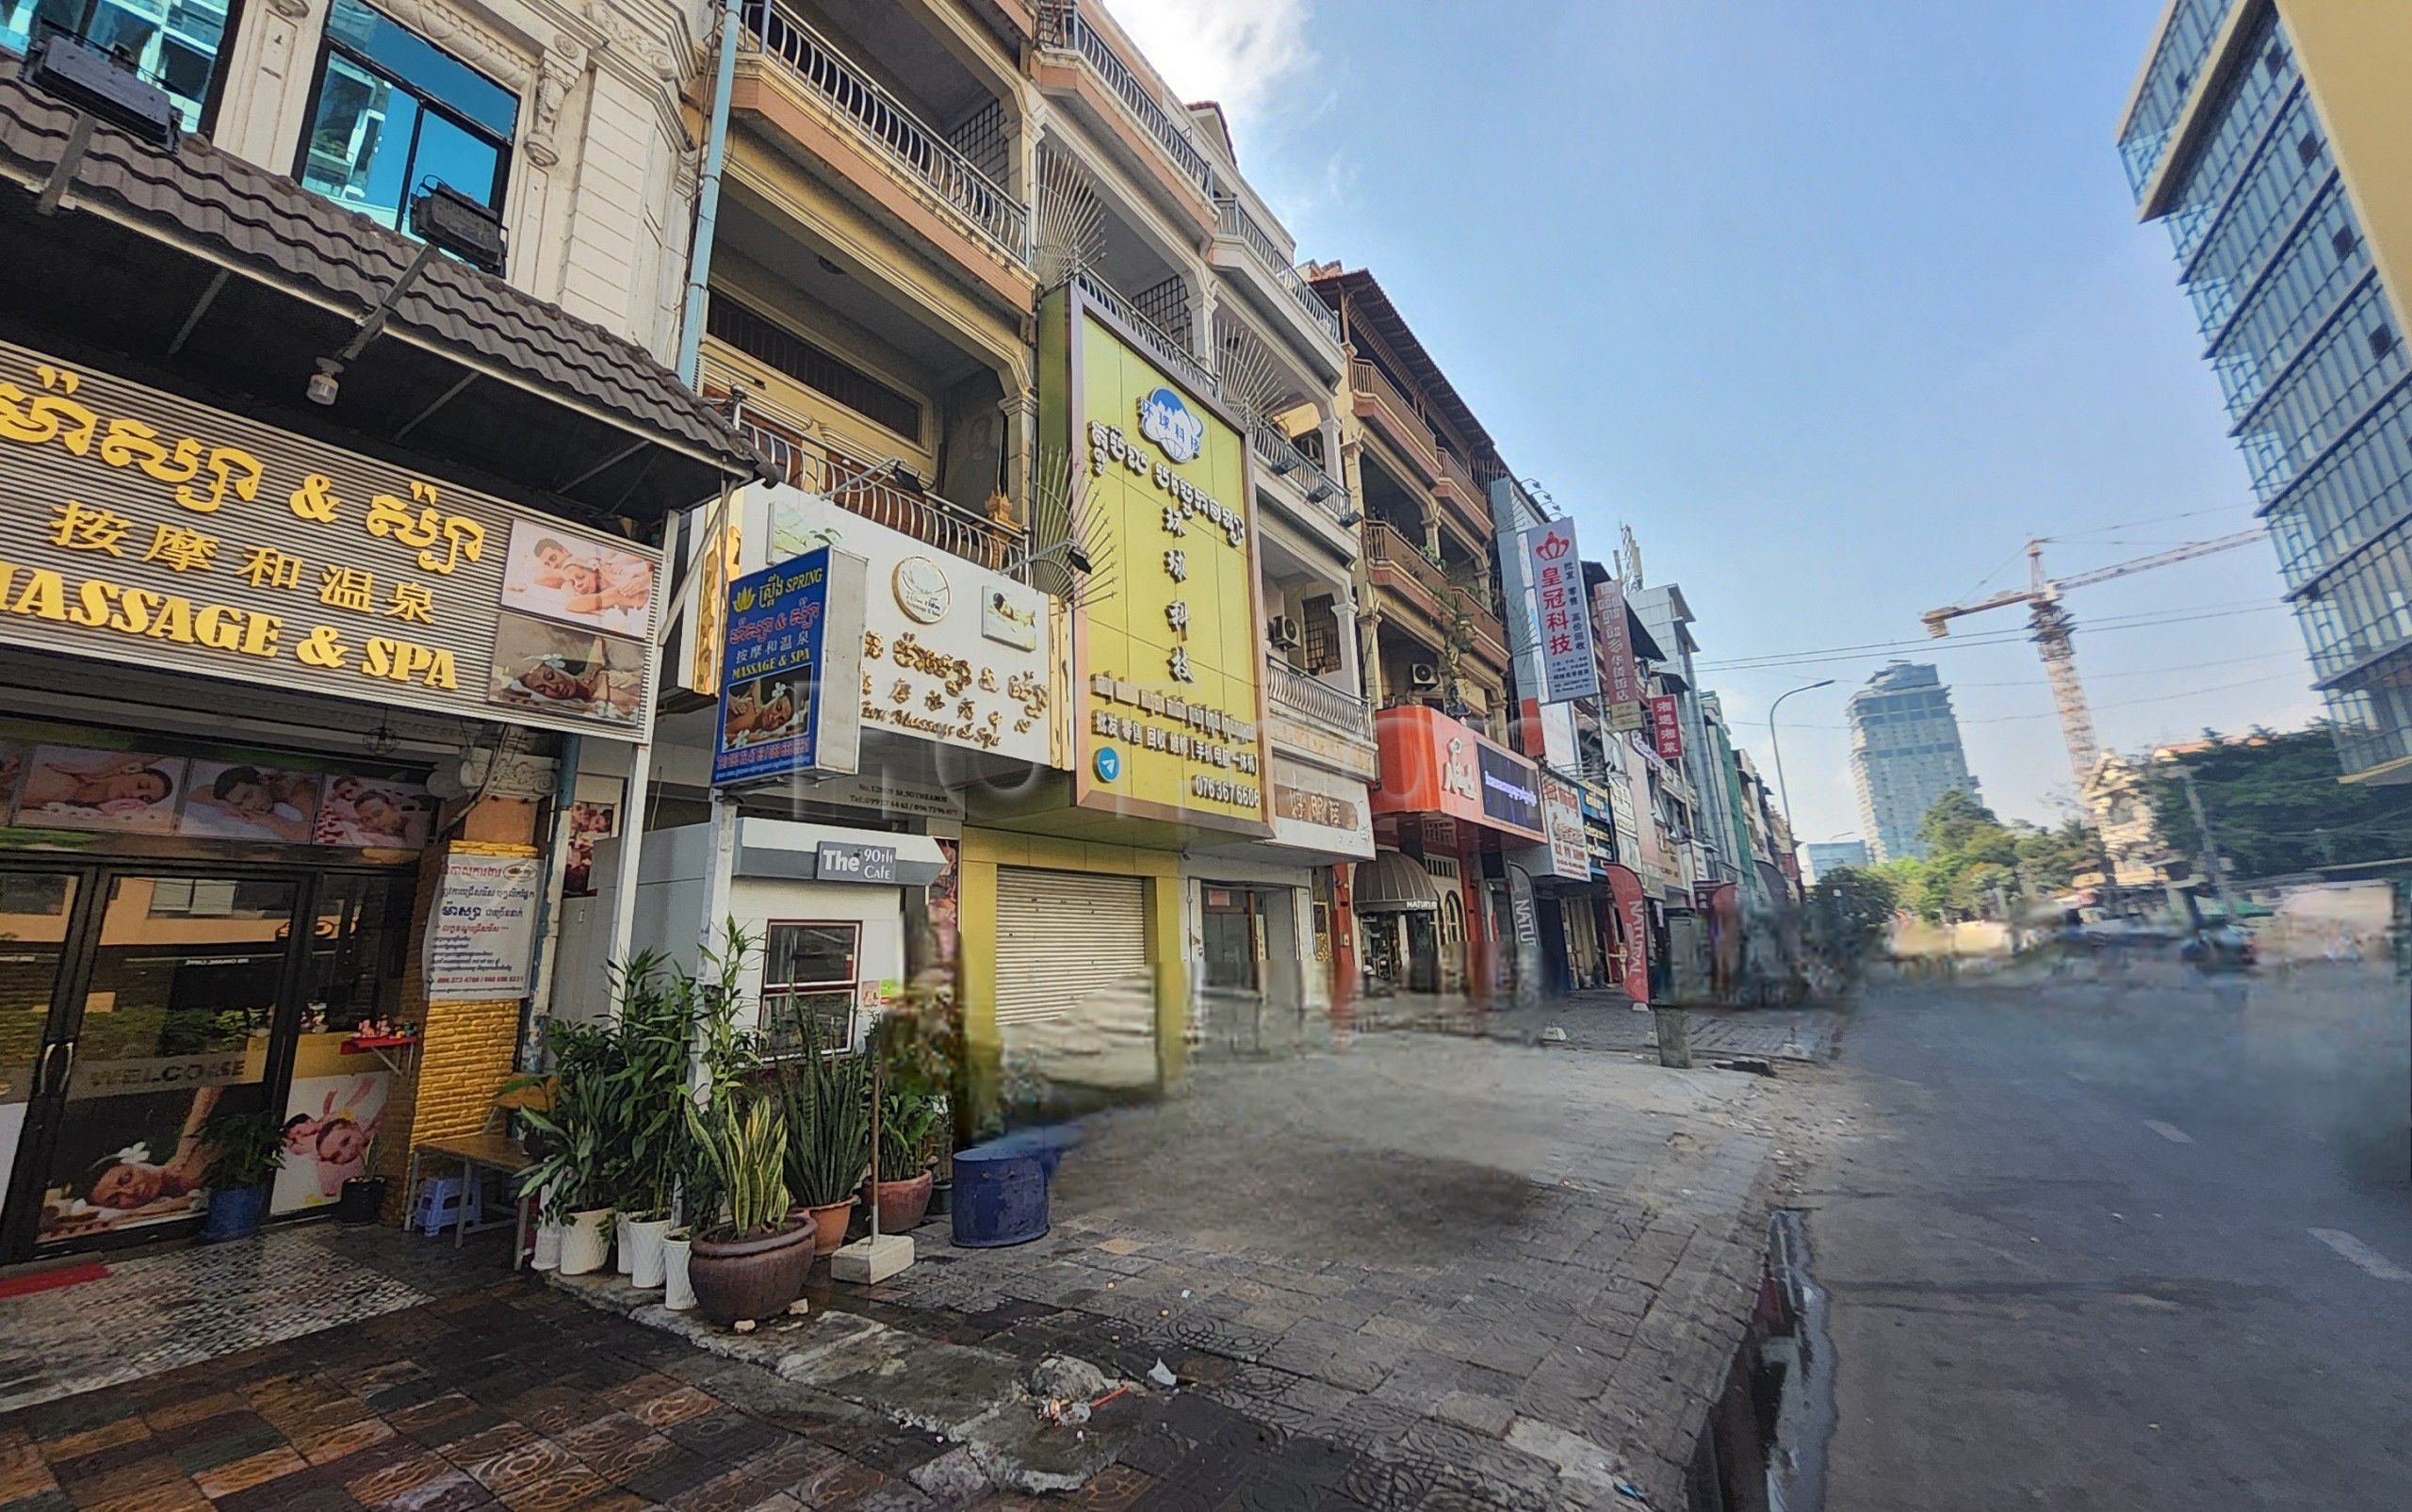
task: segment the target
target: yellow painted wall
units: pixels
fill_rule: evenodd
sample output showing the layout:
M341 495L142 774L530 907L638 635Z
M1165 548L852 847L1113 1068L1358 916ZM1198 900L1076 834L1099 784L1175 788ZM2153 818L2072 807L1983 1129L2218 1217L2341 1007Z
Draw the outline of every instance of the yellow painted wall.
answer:
M993 1092L1002 1038L995 1017L998 875L999 867L1033 868L1092 874L1142 877L1146 882L1148 952L1153 979L1159 1088L1177 1086L1185 1065L1188 995L1182 920L1179 855L1175 853L1026 834L966 828L961 844L958 914L964 1032L968 1056L983 1097Z
M2382 279L2393 300L2399 328L2412 323L2412 5L2394 0L2279 0L2279 8Z

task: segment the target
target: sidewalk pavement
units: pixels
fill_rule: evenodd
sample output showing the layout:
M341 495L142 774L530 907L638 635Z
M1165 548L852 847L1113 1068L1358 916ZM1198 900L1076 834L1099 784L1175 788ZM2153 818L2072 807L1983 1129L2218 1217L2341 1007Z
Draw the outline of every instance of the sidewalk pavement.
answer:
M71 1291L0 1302L0 1329L11 1338L33 1307L88 1312L96 1331L141 1325L135 1295L208 1296L240 1352L0 1417L0 1507L698 1507L1265 1508L1681 1507L1684 1470L1754 1298L1787 1091L1779 1081L1447 1036L1376 1033L1329 1055L1201 1066L1185 1097L1090 1119L1057 1177L1052 1233L1012 1250L955 1249L941 1222L918 1231L921 1263L878 1289L814 1283L812 1314L743 1336L714 1332L709 1351L570 1300L577 1293L664 1325L674 1318L612 1280L571 1294L499 1270L460 1271L448 1248L391 1231L285 1230L250 1245L274 1287L190 1286L175 1275L235 1249L162 1254ZM1022 1381L1038 1359L1070 1354L1139 1384L1079 1430L1042 1427ZM292 1338L275 1323L323 1324L292 1306L303 1274L395 1304L389 1282L432 1299ZM50 1381L63 1390L111 1368L90 1360ZM1159 1358L1181 1384L1170 1391L1145 1383ZM437 1297L439 1273L477 1289Z

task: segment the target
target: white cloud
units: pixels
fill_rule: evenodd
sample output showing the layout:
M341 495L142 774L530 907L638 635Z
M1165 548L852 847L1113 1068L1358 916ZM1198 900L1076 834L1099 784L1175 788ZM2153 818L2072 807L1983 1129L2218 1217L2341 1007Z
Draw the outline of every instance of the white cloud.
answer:
M1283 108L1288 86L1314 61L1304 25L1311 0L1110 0L1108 8L1156 70L1187 103L1212 99L1221 104L1236 133L1244 135Z

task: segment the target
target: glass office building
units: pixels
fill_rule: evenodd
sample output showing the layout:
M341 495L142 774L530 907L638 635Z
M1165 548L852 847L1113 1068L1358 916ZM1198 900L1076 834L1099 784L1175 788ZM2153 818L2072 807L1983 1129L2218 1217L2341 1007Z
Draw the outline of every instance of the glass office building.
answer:
M2322 57L2336 56L2360 21L2323 0L2177 0L2168 14L2121 133L2120 150L2142 210L2167 231L2227 409L2337 734L2345 772L2376 780L2412 780L2412 410L2406 353L2384 264L2363 223L2371 191L2412 195L2400 174L2355 176L2332 130L2366 120L2344 100L2347 78L2322 85L2290 23L2312 27ZM2396 149L2375 142L2364 146L2366 169ZM2394 21L2367 24L2379 34L2402 29Z

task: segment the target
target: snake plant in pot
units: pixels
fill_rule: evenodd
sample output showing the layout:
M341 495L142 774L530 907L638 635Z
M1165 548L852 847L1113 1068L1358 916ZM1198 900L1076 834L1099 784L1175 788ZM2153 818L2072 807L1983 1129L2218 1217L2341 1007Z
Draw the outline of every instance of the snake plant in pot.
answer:
M800 1215L808 1214L817 1227L817 1253L831 1254L843 1243L849 1212L857 1200L870 1167L870 1073L867 1056L828 1047L820 1017L806 1008L792 1008L795 1036L802 1051L776 1063L777 1084L786 1114L787 1178Z
M814 1254L814 1227L790 1216L785 1172L787 1130L780 1100L771 1092L742 1082L714 1088L709 1105L688 1104L689 1133L703 1163L710 1168L721 1203L718 1223L699 1232L692 1243L688 1275L699 1309L708 1320L727 1325L783 1313L800 1294Z

